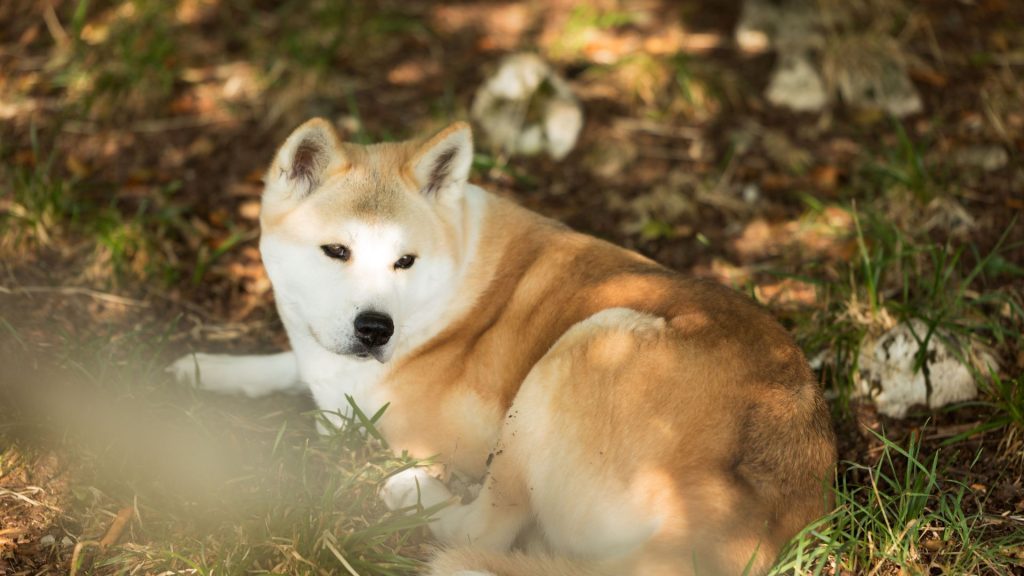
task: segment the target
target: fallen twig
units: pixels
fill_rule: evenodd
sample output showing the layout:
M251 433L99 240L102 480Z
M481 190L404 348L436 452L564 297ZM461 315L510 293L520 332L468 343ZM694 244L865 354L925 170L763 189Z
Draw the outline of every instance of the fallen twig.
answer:
M129 524L134 512L134 507L128 506L119 510L114 520L107 531L99 542L99 548L104 549L116 543L123 533L126 528Z
M28 286L11 288L0 286L0 294L18 294L51 293L61 295L80 295L111 303L127 306L147 307L149 304L143 301L129 298L82 287L68 286Z

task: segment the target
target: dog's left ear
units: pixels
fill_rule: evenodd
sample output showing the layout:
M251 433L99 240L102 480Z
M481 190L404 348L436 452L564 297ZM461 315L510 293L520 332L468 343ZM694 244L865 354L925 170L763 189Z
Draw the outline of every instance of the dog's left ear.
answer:
M416 183L422 193L429 197L438 197L450 191L460 191L468 178L473 156L472 131L466 122L456 122L421 144L413 156L410 163Z

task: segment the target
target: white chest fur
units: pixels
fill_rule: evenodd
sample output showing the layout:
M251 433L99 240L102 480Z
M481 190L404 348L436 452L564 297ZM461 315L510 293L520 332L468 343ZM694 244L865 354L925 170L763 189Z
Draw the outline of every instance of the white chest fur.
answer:
M341 356L325 350L314 342L297 342L293 338L300 379L307 385L318 407L331 422L339 424L338 414L351 418L353 402L366 416L372 416L388 402L382 393L385 388L380 385L387 373L389 367L371 358L362 359L351 356Z

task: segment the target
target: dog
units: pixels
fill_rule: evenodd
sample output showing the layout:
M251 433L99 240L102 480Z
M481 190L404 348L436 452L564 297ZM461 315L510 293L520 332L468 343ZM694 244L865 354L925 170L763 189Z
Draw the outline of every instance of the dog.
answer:
M329 122L315 118L298 127L279 148L266 175L262 205L260 250L293 351L263 356L188 355L170 367L184 381L200 374L203 388L257 396L280 391L308 391L322 411L351 415L348 397L367 415L388 407L377 425L391 449L438 463L432 469L412 468L388 479L381 496L391 509L450 502L429 525L443 547L428 568L435 575L715 575L764 574L793 535L829 510L836 451L827 406L804 357L782 326L751 300L715 282L685 277L633 252L577 232L467 182L473 158L472 132L466 123L456 123L426 139L362 146L343 142ZM453 474L483 482L478 497L459 504L441 479Z

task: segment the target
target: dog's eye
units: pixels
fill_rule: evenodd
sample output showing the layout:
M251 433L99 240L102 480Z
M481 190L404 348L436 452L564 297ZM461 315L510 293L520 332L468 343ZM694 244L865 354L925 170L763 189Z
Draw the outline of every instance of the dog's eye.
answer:
M416 255L404 255L394 263L395 269L408 269L412 267L416 260Z
M350 256L350 251L346 246L339 244L328 244L320 246L323 253L330 258L345 261L349 260Z

